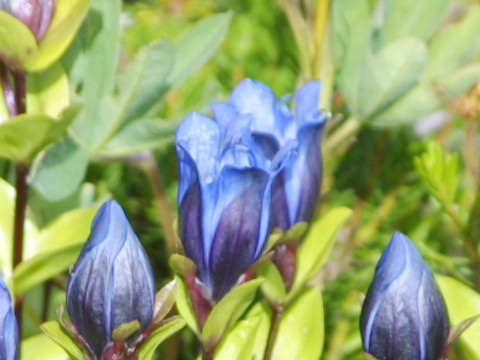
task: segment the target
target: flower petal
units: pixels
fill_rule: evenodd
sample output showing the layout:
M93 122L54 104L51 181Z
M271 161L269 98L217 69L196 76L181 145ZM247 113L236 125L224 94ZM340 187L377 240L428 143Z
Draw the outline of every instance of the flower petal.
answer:
M321 82L317 80L315 80L307 83L300 88L295 94L295 115L297 123L299 126L307 121L312 113L318 112L319 102L320 100Z

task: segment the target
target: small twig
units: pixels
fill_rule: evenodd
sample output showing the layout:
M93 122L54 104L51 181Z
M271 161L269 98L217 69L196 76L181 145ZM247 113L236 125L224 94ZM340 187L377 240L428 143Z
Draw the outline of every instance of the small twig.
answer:
M272 357L275 342L278 332L281 319L282 319L284 308L280 306L272 306L273 310L273 317L268 339L267 346L264 359L266 360L270 360Z

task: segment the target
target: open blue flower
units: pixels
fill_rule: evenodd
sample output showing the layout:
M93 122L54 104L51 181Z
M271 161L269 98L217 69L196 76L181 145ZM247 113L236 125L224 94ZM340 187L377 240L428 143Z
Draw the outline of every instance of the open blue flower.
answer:
M14 311L12 307L12 300L8 288L0 275L0 360L13 360L17 359L18 353L18 349L19 337L18 333L17 322Z
M83 249L70 277L67 290L67 309L72 322L78 332L88 344L92 353L99 359L105 347L112 339L112 333L115 328L122 324L136 320L140 321L141 327L137 334L152 322L155 294L155 284L151 267L149 260L139 240L133 230L121 206L115 200L109 200L99 210L93 222L91 234Z
M430 269L415 246L408 237L396 231L378 263L374 279L369 289L362 309L361 320L361 332L365 351L382 360L439 360L445 347L449 331L449 325L446 307Z
M288 156L287 150L271 161L255 150L255 146L250 132L251 116L237 116L233 119L222 119L218 122L204 115L192 113L179 126L175 140L176 148L179 161L179 186L178 193L179 215L179 230L186 253L197 265L197 275L210 291L214 299L220 299L238 280L240 276L261 254L267 239L270 221L271 184L282 165L282 159Z
M213 110L216 118L223 121L234 118L234 114L250 115L252 119L251 128L255 144L263 151L264 155L271 159L285 146L290 147L296 146L296 156L291 156L273 185L273 195L272 202L273 206L272 219L273 225L286 230L296 223L310 220L312 216L319 198L322 175L322 162L320 148L320 144L323 131L327 118L324 112L319 110L320 90L322 84L318 81L312 81L306 84L295 93L293 110L289 109L287 102L291 97L277 98L272 89L263 83L249 79L245 79L233 90L229 102L214 103Z

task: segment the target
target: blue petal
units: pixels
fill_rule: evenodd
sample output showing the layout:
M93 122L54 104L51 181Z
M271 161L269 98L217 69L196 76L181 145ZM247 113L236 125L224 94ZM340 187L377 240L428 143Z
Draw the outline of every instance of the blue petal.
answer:
M253 119L253 127L255 131L267 133L275 133L275 108L277 100L275 95L271 88L261 82L250 79L244 79L233 91L230 98L231 102L238 111L243 114L251 114Z
M410 239L400 232L396 232L381 258L377 266L375 277L366 297L361 316L361 327L365 350L378 358L389 360L415 359L422 360L438 360L444 348L449 331L448 318L443 299L436 285L431 271Z
M214 117L218 122L221 127L227 127L229 123L233 121L239 114L235 107L231 104L227 102L219 102L211 104L211 106Z
M216 209L214 218L220 215L215 231L209 260L212 284L210 284L214 298L219 299L236 283L239 277L258 257L266 242L269 225L270 179L267 173L257 169L240 170L230 167L222 169L217 190L219 202Z
M19 342L19 338L16 318L12 306L12 300L8 288L4 282L2 277L0 275L0 359L5 360L13 360L17 359Z
M67 308L71 319L77 330L85 339L95 354L100 357L104 347L111 339L112 331L122 323L139 319L143 330L152 320L155 291L155 286L152 270L147 255L132 228L121 206L115 200L109 200L100 209L93 223L91 235L78 260L70 277L67 290Z
M298 90L295 95L295 116L299 125L303 124L309 118L310 114L317 112L319 106L321 86L321 81L315 80L307 83Z
M196 113L190 113L180 125L176 132L175 142L177 146L181 146L190 156L196 164L199 174L199 178L202 183L207 183L212 181L216 173L218 151L220 136L220 130L218 124L210 118L204 115Z

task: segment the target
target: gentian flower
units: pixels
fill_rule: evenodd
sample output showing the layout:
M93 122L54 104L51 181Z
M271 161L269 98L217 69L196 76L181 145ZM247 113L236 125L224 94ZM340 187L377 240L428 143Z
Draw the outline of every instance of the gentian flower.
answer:
M361 332L365 351L373 355L380 360L440 360L445 347L449 331L449 324L447 312L444 301L430 269L415 246L407 236L400 232L396 232L389 243L377 265L374 279L368 291L361 313Z
M0 10L3 10L11 14L24 23L33 33L38 41L42 39L50 24L54 14L57 0L0 0Z
M0 37L0 61L11 71L21 73L25 72L40 71L46 68L58 59L71 43L87 12L91 0L0 0L0 22L1 26Z
M252 119L251 128L255 144L263 151L264 155L271 159L283 146L297 146L297 156L291 156L273 185L273 196L272 201L273 207L272 218L273 226L286 230L296 223L311 220L317 203L319 199L322 174L322 162L320 150L320 143L327 116L319 107L321 82L317 81L308 82L295 93L293 110L291 111L287 103L291 96L278 99L272 89L263 83L249 79L245 79L233 90L229 102L221 102L213 105L213 110L216 118L222 121L233 118L235 114L250 114Z
M12 307L12 300L8 288L2 278L0 276L0 360L13 360L17 359L18 353L18 349L19 337L18 333L17 322L14 311Z
M99 210L93 222L91 234L83 249L70 277L67 290L67 309L72 322L78 332L89 346L89 351L99 359L104 349L112 340L112 333L119 325L136 320L140 321L141 327L129 340L133 342L136 336L151 323L153 314L155 294L155 284L150 263L144 249L132 228L121 206L115 200L109 200Z
M288 155L287 149L271 161L255 150L250 131L251 116L237 116L233 119L222 119L218 122L202 114L192 113L182 122L177 131L175 141L179 164L179 186L178 193L179 215L179 230L186 253L197 264L197 275L215 300L220 299L238 280L241 275L261 254L267 239L270 221L271 183L282 166L282 162Z

